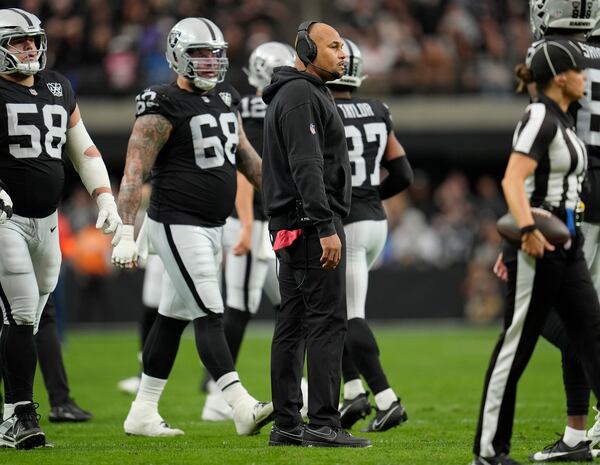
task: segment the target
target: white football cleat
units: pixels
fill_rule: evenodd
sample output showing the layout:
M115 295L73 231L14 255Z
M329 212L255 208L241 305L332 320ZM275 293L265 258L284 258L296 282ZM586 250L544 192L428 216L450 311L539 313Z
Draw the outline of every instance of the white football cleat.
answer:
M201 415L201 419L205 421L225 421L233 419L233 410L225 400L223 394L219 391L207 395Z
M140 385L141 379L139 376L133 376L119 381L117 386L120 391L127 394L136 395Z
M587 432L587 438L590 442L590 447L593 449L600 441L600 411L595 406L591 407L596 411L595 420L596 420L594 424Z
M138 402L134 401L127 417L124 423L124 430L126 434L131 435L154 437L169 437L182 435L185 433L181 430L176 428L172 428L166 423L153 406L146 403Z
M233 418L237 433L244 436L258 434L262 426L272 421L274 415L274 411L272 402L260 402L249 395L246 399L239 401L233 410Z

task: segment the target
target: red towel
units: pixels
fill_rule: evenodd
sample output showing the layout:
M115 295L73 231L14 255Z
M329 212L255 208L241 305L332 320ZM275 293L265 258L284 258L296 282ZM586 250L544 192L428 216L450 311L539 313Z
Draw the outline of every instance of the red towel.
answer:
M276 251L292 245L296 240L302 233L302 229L297 229L293 230L280 230L277 232L273 246L273 250Z

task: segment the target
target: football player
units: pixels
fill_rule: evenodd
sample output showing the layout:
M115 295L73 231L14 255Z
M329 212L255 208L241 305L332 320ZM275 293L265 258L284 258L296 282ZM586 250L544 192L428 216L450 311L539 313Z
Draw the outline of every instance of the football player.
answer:
M226 256L225 275L227 302L227 308L224 315L224 330L234 362L236 361L248 322L258 309L262 295L263 289L273 306L278 306L281 300L275 267L276 260L268 237L268 219L263 211L260 194L255 195L253 187L239 172L237 178L237 190L234 213L225 223L223 243ZM244 96L240 102L240 113L247 137L260 156L262 150L264 118L266 106L261 97L263 88L269 84L274 68L280 66L294 66L295 52L291 46L277 42L268 42L257 47L250 56L248 69L244 68L250 84L256 88L255 95ZM212 421L224 420L230 418L230 410L213 382L209 382L207 386L208 393L202 413L202 419Z
M385 431L407 420L407 414L394 390L390 387L379 359L379 350L374 336L365 319L365 307L368 283L368 272L383 249L387 235L387 222L382 201L402 191L412 183L413 173L403 148L395 136L389 110L386 105L374 99L356 97L354 93L365 79L362 56L357 46L351 40L343 39L348 62L346 74L338 79L327 83L334 96L338 111L344 123L350 161L353 167L351 212L344 222L347 245L347 266L346 271L347 289L348 327L342 364L344 383L344 400L340 410L342 428L349 428L357 421L371 413L371 405L360 377L364 377L375 398L376 413L364 432ZM387 170L388 174L381 182L381 166Z
M40 428L33 398L33 383L36 361L34 338L46 300L56 286L61 260L56 209L62 193L65 175L62 154L67 153L88 191L96 200L99 210L97 226L107 233L115 233L114 243L118 242L121 223L111 190L108 174L101 156L84 126L72 87L67 79L54 71L45 70L47 41L39 19L26 11L12 8L0 10L0 92L2 103L0 107L0 209L0 298L4 324L0 337L0 356L5 393L4 420L0 427L0 446L28 449L45 445L45 435Z
M542 39L552 37L573 39L588 60L588 68L584 71L586 75L586 91L583 98L568 109L576 121L577 135L586 144L588 155L588 172L586 178L586 185L582 191L582 199L585 204L585 216L581 228L585 238L583 249L595 290L600 292L600 199L600 136L596 122L600 114L597 110L595 101L598 97L594 90L600 83L600 49L592 44L596 33L590 33L600 14L600 2L596 0L584 3L574 0L530 0L530 22L535 41L529 49L527 62ZM543 449L531 455L530 459L535 462L592 460L590 448L600 442L600 414L591 429L586 432L586 427L590 390L584 369L575 353L574 341L570 340L557 313L552 310L542 330L542 336L559 348L562 354L563 377L567 401L567 423L564 433L559 439ZM506 281L506 269L501 254L493 270ZM537 91L533 87L530 91L534 99ZM586 34L589 38L586 44Z
M228 65L226 54L227 44L220 29L210 20L203 18L186 18L177 23L168 34L166 59L177 76L176 83L149 87L136 97L137 116L128 145L125 170L119 196L119 207L125 219L122 240L113 251L113 264L128 269L136 265L137 254L133 225L140 203L143 181L152 173L152 190L147 222L149 243L165 266L159 312L144 347L141 384L124 424L125 433L146 436L176 436L184 433L166 424L158 412L158 403L173 365L183 330L193 320L198 354L232 409L237 433L243 435L254 434L273 417L272 403L257 402L244 388L236 371L223 331L223 304L218 280L222 251L222 228L233 208L236 189L236 166L257 188L261 181L261 161L244 133L238 111L239 94L223 81Z

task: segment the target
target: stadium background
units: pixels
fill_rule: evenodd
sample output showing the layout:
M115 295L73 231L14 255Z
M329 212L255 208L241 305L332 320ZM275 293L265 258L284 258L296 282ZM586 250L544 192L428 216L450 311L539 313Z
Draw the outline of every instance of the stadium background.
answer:
M243 93L252 92L242 71L253 48L267 40L293 41L297 24L307 18L319 18L337 27L343 35L355 41L362 51L367 79L359 93L378 97L390 105L398 138L404 145L417 175L410 190L386 203L391 232L383 257L372 275L367 314L372 318L457 318L483 322L495 319L501 310L500 285L490 272L499 244L494 220L506 210L498 187L510 147L512 129L527 102L525 98L514 96L512 69L524 56L530 39L525 0L333 0L329 2L262 0L87 0L25 0L21 2L0 2L7 6L18 6L41 17L49 39L48 66L65 74L76 89L85 122L103 154L117 188L122 172L128 136L133 122L134 95L149 84L174 79L164 59L165 34L177 20L186 16L207 16L221 27L229 44L230 69L226 77ZM65 263L58 294L67 322L134 322L139 314L142 273L111 270L109 242L92 230L95 209L70 166L62 210ZM270 318L272 311L264 307L259 316Z

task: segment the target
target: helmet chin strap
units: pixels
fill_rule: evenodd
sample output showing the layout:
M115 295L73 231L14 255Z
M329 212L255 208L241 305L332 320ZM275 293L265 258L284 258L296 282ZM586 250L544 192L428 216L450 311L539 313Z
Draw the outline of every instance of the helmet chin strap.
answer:
M202 90L207 91L211 90L216 86L216 82L211 81L203 78L197 77L196 77L192 79L192 81L193 85L198 88Z

